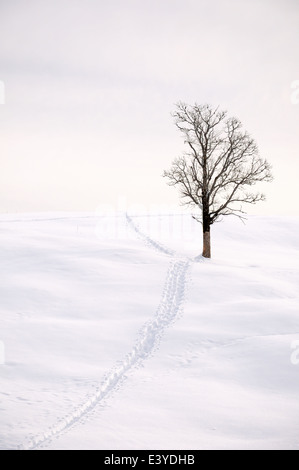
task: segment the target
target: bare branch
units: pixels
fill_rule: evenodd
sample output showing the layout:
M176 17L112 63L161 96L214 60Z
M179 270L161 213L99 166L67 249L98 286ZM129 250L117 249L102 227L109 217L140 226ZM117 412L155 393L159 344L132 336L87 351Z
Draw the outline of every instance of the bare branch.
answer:
M174 161L170 170L163 173L170 186L178 186L183 204L194 206L201 214L201 218L193 216L197 220L203 220L206 227L214 223L222 216L231 215L244 219L242 204L255 204L266 199L263 194L251 190L252 186L260 182L272 181L271 167L268 162L260 157L256 143L248 133L242 130L242 123L236 118L232 117L228 118L226 111L222 111L207 104L190 106L182 102L178 102L173 116L177 127L182 134L190 152Z

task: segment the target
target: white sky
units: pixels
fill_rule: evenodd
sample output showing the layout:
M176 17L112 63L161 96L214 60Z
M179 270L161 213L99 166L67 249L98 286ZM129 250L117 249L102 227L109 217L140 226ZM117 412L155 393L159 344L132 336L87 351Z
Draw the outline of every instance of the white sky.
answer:
M177 101L217 104L239 118L258 143L261 155L273 163L275 182L264 186L269 201L249 209L249 213L299 215L297 184L299 169L299 94L292 84L299 79L298 49L299 2L293 0L105 0L0 0L0 80L5 84L5 104L0 104L0 212L74 210L94 210L103 204L117 205L120 199L129 205L138 203L146 207L178 204L177 190L167 186L161 174L182 151L183 143L170 115Z

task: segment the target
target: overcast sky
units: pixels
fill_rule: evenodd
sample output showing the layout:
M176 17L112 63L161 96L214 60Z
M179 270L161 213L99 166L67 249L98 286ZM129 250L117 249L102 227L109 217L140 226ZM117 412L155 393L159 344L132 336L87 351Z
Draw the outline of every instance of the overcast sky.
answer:
M299 154L299 67L298 58L299 0L104 0L0 0L0 103L5 85L5 104L0 104L0 212L75 210L94 210L103 204L140 204L146 207L178 204L177 190L167 186L161 174L182 151L183 143L170 115L177 101L216 104L241 120L246 130L256 139L261 155L272 163L275 181L264 186L268 201L250 209L250 213L299 215L298 194Z

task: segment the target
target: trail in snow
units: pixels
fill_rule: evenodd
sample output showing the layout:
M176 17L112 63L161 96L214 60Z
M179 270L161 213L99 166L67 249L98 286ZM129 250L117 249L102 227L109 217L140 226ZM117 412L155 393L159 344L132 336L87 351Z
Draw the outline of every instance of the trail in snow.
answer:
M168 255L174 256L175 252L172 250L165 247L161 244L151 238L147 235L142 232L139 228L133 221L131 217L127 214L126 215L126 220L128 224L138 235L146 244L147 245L152 247L158 251Z
M160 252L165 254L188 260L191 262L201 262L205 261L205 258L201 254L194 257L190 257L177 254L174 250L168 248L163 245L142 232L138 226L128 214L126 214L126 219L128 224L137 234L145 243L146 245L151 247Z
M189 259L176 257L171 260L167 275L161 300L154 317L144 325L139 334L136 343L132 349L122 362L109 373L97 392L82 405L78 407L69 415L60 420L57 424L40 435L30 439L20 448L26 450L33 450L51 440L70 428L77 423L92 410L113 391L118 387L125 378L127 373L133 368L143 363L143 361L149 357L157 346L165 330L174 322L181 310L184 298L186 283L186 277L190 263ZM126 215L127 222L147 244L165 254L174 256L175 252L167 249L144 234L137 228L131 218Z

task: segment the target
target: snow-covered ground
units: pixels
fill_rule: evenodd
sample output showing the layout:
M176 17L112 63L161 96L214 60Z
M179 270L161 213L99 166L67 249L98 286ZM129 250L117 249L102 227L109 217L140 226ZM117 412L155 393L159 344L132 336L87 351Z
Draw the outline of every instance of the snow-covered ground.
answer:
M0 358L0 449L7 449L267 449L299 449L299 354L295 348L299 349L299 218L273 217L250 217L245 226L237 219L228 219L212 228L212 260L200 259L201 241L200 226L187 215L142 216L119 214L108 217L91 214L42 214L38 215L0 215L0 345L4 345L5 357Z

